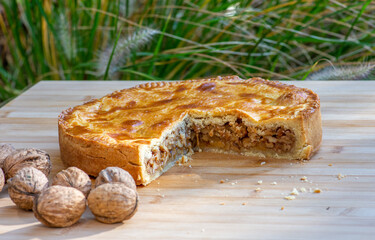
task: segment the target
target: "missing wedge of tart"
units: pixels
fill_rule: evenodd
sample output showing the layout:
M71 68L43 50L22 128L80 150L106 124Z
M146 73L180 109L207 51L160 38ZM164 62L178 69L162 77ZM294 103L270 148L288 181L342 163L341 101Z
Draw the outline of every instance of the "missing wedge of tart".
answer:
M272 81L255 78L243 80L235 76L197 80L170 82L153 82L139 85L135 87L118 91L103 97L63 111L59 117L59 141L62 161L69 166L75 166L96 177L102 169L111 166L118 166L128 171L133 177L137 184L147 185L174 165L176 161L189 157L196 151L209 151L227 153L234 153L264 158L301 159L309 159L319 148L322 138L321 117L319 96L310 90Z

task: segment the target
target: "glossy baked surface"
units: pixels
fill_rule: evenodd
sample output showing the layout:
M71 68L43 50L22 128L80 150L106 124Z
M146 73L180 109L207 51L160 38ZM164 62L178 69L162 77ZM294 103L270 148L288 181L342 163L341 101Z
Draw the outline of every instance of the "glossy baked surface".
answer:
M154 82L140 85L136 87L115 92L104 97L66 110L60 115L59 122L60 126L64 128L67 133L74 136L79 136L87 140L102 141L110 143L131 141L137 143L148 143L150 139L158 138L165 129L181 119L187 114L192 111L201 113L208 112L219 115L236 112L242 114L256 122L268 121L277 118L288 119L310 114L319 108L319 97L310 90L258 78L243 80L235 76L208 79L174 82Z

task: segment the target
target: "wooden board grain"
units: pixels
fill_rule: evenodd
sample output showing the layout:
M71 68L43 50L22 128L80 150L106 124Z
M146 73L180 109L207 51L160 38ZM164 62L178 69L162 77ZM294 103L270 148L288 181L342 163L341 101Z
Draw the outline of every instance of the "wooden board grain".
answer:
M97 222L88 209L77 224L68 228L56 229L44 227L33 217L33 213L17 209L8 196L6 187L0 194L0 239L160 239L374 239L375 232L375 82L354 81L306 82L290 82L298 86L310 88L318 93L321 99L323 124L323 143L320 151L309 162L285 161L267 161L262 165L263 160L239 156L207 153L196 153L191 162L183 166L175 166L160 178L148 186L138 188L141 200L138 212L132 219L121 224L108 225ZM64 168L60 160L57 133L57 116L62 110L93 98L100 97L115 90L130 87L140 82L113 81L109 82L83 82L45 81L37 84L17 98L0 109L0 143L12 143L16 148L33 147L40 148L49 152L52 158L53 166L51 177ZM308 192L299 194L294 201L285 200L284 196L288 195L292 189L305 187ZM310 193L316 188L322 189L322 193ZM299 179L305 175L309 181L304 182ZM346 177L340 180L336 177L341 173ZM259 192L254 190L259 187L263 190ZM264 181L261 185L257 184L258 180Z

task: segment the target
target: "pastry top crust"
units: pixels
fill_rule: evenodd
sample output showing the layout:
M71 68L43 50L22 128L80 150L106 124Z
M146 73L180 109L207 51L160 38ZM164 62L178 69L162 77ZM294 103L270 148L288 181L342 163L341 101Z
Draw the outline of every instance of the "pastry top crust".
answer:
M106 96L63 111L59 117L59 125L67 134L80 137L86 140L100 142L104 144L118 143L147 144L153 139L159 138L164 130L170 127L177 121L181 120L186 114L221 115L228 113L234 113L244 116L252 121L265 123L277 119L290 119L306 117L316 111L320 106L319 96L310 90L289 85L274 81L270 81L259 78L254 78L247 80L243 80L236 76L228 76L197 80L170 82L153 82L139 85L135 87L114 92Z

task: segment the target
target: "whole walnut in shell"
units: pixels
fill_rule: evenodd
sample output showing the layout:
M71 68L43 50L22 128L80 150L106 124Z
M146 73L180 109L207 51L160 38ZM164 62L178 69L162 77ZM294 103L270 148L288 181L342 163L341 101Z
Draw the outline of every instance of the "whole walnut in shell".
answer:
M72 225L78 221L85 210L86 206L86 199L82 192L74 188L56 185L48 188L39 195L34 199L33 211L35 216L40 222L49 227L67 227Z
M96 179L95 183L95 187L99 187L98 186L103 184L108 183L120 182L126 184L126 186L136 191L136 185L134 180L132 176L125 170L121 168L117 167L107 167L107 168L101 171Z
M128 187L123 183L106 183L99 186L91 191L88 197L88 206L98 221L105 223L116 223L121 222L132 217L135 213L137 209L139 200L137 192L133 189Z
M0 192L1 192L4 186L5 182L5 177L2 169L0 167Z
M41 171L47 176L49 175L51 168L51 164L50 157L47 152L37 149L31 148L26 149L20 149L13 152L5 159L3 167L5 174L6 179L13 177L16 172L21 169L25 167L33 167Z
M26 210L31 210L33 206L33 200L36 195L40 193L48 187L48 180L46 176L42 172L37 169L33 167L25 167L18 171L12 178L8 180L9 187L8 192L11 199L19 208Z
M61 171L55 176L53 180L52 185L58 185L71 187L75 188L79 190L87 197L91 189L91 185L92 185L91 181L89 177L85 172L80 169L76 167L70 167L66 169Z
M15 149L12 145L8 144L2 144L4 145L0 145L0 168L3 168L3 163L7 156L11 154L11 153L15 151Z

